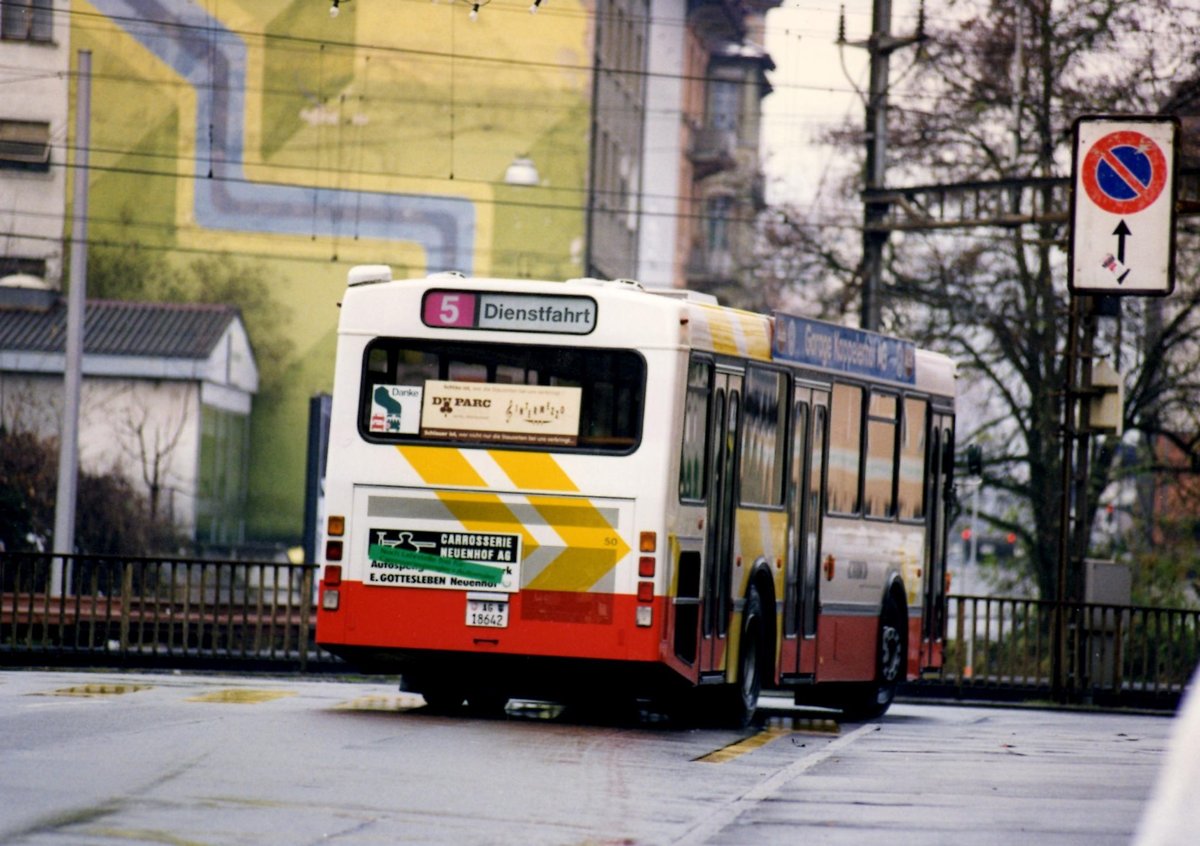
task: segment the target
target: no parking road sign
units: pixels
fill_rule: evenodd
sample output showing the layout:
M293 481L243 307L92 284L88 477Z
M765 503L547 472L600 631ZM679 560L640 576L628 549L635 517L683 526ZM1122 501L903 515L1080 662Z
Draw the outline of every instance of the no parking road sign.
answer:
M1077 119L1074 129L1073 182L1069 281L1072 293L1116 295L1165 295L1171 293L1174 283L1176 139L1179 131L1177 118L1153 116L1132 118L1089 117Z

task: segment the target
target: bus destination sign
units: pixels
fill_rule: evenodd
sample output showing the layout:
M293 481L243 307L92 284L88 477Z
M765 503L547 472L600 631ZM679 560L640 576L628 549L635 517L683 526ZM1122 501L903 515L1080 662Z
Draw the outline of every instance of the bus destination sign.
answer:
M773 357L778 360L872 378L915 385L915 370L916 346L910 342L855 328L837 326L797 316L775 313Z
M592 298L578 296L488 292L438 289L429 291L423 297L422 316L424 324L432 328L448 328L585 335L596 329L597 305Z

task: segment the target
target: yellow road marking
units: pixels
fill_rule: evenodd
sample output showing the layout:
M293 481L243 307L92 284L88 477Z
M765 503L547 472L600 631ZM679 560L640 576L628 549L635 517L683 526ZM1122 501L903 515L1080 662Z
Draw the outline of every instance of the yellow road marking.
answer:
M255 704L296 695L291 691L242 689L226 689L203 694L195 697L191 697L186 701L244 704Z
M781 737L792 734L792 730L780 727L769 727L757 734L714 751L695 759L696 762L722 764L768 744Z
M424 706L424 700L419 696L407 694L393 696L373 695L364 696L336 705L334 710L384 712L401 712L418 708Z
M40 693L34 695L75 696L85 697L122 695L152 688L152 685L124 684L91 683L83 685L60 689L47 693Z

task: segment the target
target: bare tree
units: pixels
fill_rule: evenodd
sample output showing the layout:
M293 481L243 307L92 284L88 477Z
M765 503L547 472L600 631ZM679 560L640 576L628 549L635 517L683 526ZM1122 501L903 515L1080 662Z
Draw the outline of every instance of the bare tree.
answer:
M1037 192L1012 192L1010 210L1027 222L965 230L912 232L891 237L885 264L884 317L887 328L948 352L959 361L966 388L958 440L984 447L984 485L1005 494L1006 505L985 515L995 527L1018 534L1042 596L1055 596L1059 533L1063 359L1067 309L1066 270L1068 232L1062 216L1028 214L1032 210L1065 210L1061 194L1055 196L1051 179L1069 176L1071 127L1084 114L1153 113L1169 100L1182 78L1195 78L1200 9L1162 0L1132 3L1121 0L949 0L928 6L928 40L913 65L894 75L904 83L891 93L888 183L901 186L1047 178ZM1200 363L1200 283L1195 274L1199 244L1188 229L1180 232L1177 291L1167 302L1126 302L1122 320L1101 333L1126 374L1126 431L1172 438L1200 466L1195 404L1197 367ZM854 239L808 236L827 275L854 289ZM1118 471L1119 441L1109 437L1093 454L1094 491L1103 487ZM861 126L847 126L830 134L832 141L855 151L862 145Z
M114 424L122 454L133 462L146 489L150 520L154 522L174 520L173 509L168 507L164 514L163 503L164 495L172 493L180 481L174 467L181 438L185 431L192 402L190 391L184 391L180 402L165 414L153 414L148 403L138 402L135 396L111 404L120 410ZM122 393L133 394L132 388Z

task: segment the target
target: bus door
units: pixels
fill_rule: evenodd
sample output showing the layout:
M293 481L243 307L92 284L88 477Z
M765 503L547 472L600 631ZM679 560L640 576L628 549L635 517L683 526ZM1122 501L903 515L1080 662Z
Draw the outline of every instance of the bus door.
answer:
M827 426L828 394L823 391L797 387L792 418L792 461L789 494L790 531L784 602L784 639L781 674L812 678L816 669L816 643L819 581L818 566L820 551L825 434Z
M707 513L702 608L702 641L700 664L701 673L723 669L725 646L732 606L731 585L737 491L737 458L740 433L742 374L720 371L715 374L713 393L713 410L709 425L710 464L712 477Z
M922 669L933 669L942 666L942 646L945 635L946 607L946 548L953 479L954 449L953 417L949 414L933 412L930 419L928 471L926 475L926 551L922 640Z

